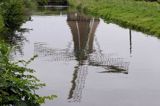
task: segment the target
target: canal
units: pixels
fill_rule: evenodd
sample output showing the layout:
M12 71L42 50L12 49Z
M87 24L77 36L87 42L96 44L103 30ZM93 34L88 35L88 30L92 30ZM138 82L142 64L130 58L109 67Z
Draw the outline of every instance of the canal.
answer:
M41 95L46 95L55 94L59 97L52 101L47 101L41 106L159 106L160 104L159 100L160 96L160 55L160 41L158 38L143 34L143 33L134 31L126 28L126 29L112 23L107 23L102 19L90 17L78 12L65 13L61 12L57 15L52 14L46 15L34 15L31 17L32 21L29 21L21 27L31 29L29 32L24 33L26 40L21 48L21 52L17 52L14 59L28 59L34 55L38 55L38 56L29 67L30 67L36 70L35 74L41 81L46 83L48 85L37 92Z

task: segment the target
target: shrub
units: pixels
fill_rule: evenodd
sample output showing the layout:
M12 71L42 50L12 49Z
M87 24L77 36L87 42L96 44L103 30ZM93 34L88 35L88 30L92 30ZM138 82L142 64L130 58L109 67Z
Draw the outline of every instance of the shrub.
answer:
M4 20L4 24L7 29L11 29L14 30L19 29L22 24L26 21L26 16L24 15L25 11L23 0L7 0L5 1L4 1L1 7L2 9L2 15Z
M34 0L23 0L24 2L25 8L34 9L37 7L36 1Z
M36 77L31 74L35 71L32 69L27 68L27 66L30 62L34 60L35 56L28 61L20 60L22 61L15 62L11 62L9 59L11 48L11 47L3 43L1 43L0 46L0 105L2 106L7 105L11 105L22 106L22 104L26 104L28 106L39 106L40 104L45 102L45 99L52 99L57 96L53 95L44 97L42 97L35 93L35 91L44 86L45 86L45 84L40 82ZM20 63L21 65L21 66L19 65Z
M1 32L3 27L4 27L3 19L0 13L0 32Z
M40 5L44 5L48 3L48 0L36 0L36 2Z

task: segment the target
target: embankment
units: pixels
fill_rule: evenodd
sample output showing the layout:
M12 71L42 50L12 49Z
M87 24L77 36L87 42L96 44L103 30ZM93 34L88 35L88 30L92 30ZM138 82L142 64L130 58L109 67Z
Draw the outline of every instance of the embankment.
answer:
M159 4L156 2L134 1L136 0L69 0L70 5L77 8L77 9L82 10L88 14L100 17L107 21L108 22L112 22L120 25L121 26L125 27L139 31L149 34L154 35L158 37L160 37L160 4Z

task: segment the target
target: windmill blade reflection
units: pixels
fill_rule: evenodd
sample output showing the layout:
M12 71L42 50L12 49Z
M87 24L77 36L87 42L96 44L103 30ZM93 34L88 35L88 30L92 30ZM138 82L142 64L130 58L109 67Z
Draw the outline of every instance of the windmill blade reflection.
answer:
M72 44L70 42L67 47L68 48L62 49L55 49L47 47L47 44L43 42L36 42L38 43L34 43L34 54L38 55L39 58L46 58L47 61L68 61L75 60L74 53L74 52L70 50Z
M123 58L119 58L119 57L115 55L111 55L105 54L99 51L100 52L96 52L95 50L95 52L91 54L89 58L89 62L88 62L90 66L100 67L106 70L99 73L121 73L128 74L128 72L129 62L124 61L124 60Z
M115 57L110 55L104 54L103 54L100 52L92 52L90 55L88 51L77 51L76 53L69 49L71 48L69 47L65 49L55 49L47 47L47 44L41 42L39 43L35 43L34 46L34 54L36 54L40 57L50 57L48 58L53 60L51 61L68 61L68 62L76 59L77 60L78 60L80 65L86 65L98 67L101 67L107 70L112 72L111 70L117 70L117 74L118 73L120 73L119 71L123 70L124 71L128 71L129 63L130 62L125 62L123 58Z
M119 58L118 56L114 56L102 53L102 50L100 49L100 45L95 37L95 33L97 28L100 21L99 19L94 18L83 15L85 14L75 13L69 13L67 16L67 21L68 25L70 28L72 35L73 42L68 44L68 46L64 49L56 49L48 47L47 48L47 44L41 42L37 43L34 44L34 52L40 57L49 57L46 59L48 59L52 61L65 61L70 62L68 61L77 60L77 64L73 72L73 77L71 83L71 88L69 92L68 98L69 102L80 102L82 97L82 92L84 88L87 75L88 71L88 66L102 68L103 71L98 73L120 73L127 74L128 72L129 62L125 62L123 58Z
M85 80L87 76L88 72L87 70L88 66L86 65L80 65L76 66L73 74L73 78L71 82L72 84L69 94L69 97L68 95L69 102L80 102L82 97L82 92L85 85Z
M70 102L80 102L82 97L82 89L84 88L85 82L86 74L78 74L81 73L87 73L87 70L84 70L82 67L92 66L105 68L104 69L108 71L106 72L122 73L122 69L125 74L128 70L128 65L126 65L123 61L123 59L117 58L113 58L105 55L101 52L99 43L95 38L95 33L97 28L100 21L99 19L94 18L83 15L85 14L75 13L69 13L67 16L67 22L71 30L72 35L74 44L74 48L75 56L79 63L78 68L76 66L73 76L73 80L71 81L72 85L72 86L70 90L69 96L68 98ZM97 41L96 43L97 49L94 50L93 48L94 42L95 39Z

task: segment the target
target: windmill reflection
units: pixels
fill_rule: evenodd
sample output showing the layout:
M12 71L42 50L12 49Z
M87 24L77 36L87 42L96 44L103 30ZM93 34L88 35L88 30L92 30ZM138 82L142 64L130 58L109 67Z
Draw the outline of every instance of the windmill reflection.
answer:
M68 24L71 30L74 44L74 51L76 59L81 62L81 61L86 60L88 59L88 55L93 52L93 42L95 34L96 29L99 23L99 19L97 19L91 18L81 14L77 13L69 13L67 19Z
M80 102L80 101L82 97L82 91L84 87L85 83L85 79L87 74L87 66L92 66L101 67L107 70L99 73L123 73L127 74L128 67L128 63L127 62L123 62L123 59L119 58L112 58L102 53L101 49L100 51L100 46L97 40L96 38L95 40L95 33L97 28L100 21L99 19L86 16L82 14L78 13L69 13L67 17L67 21L72 33L73 40L74 44L74 52L75 56L78 61L78 63L73 74L72 86L70 90L70 93L68 99L72 102ZM97 48L93 50L93 46L97 46ZM94 45L94 44L94 39L96 43L96 45Z
M77 65L76 65L73 73L73 77L71 82L72 84L71 89L70 89L68 98L69 102L80 102L82 97L82 91L85 85L85 81L88 71L88 66L97 67L99 67L106 70L98 73L119 73L128 74L128 69L129 63L124 61L124 60L125 59L114 56L115 55L104 54L100 48L100 46L97 39L96 38L95 33L97 28L100 21L99 19L86 16L82 14L72 12L74 13L69 13L67 16L67 22L71 30L73 41L74 50L73 48L72 50L72 43L69 44L66 49L58 49L48 48L46 44L44 43L35 43L34 47L35 51L35 54L38 54L40 58L41 57L50 57L48 58L53 60L51 61L66 61L77 60Z

